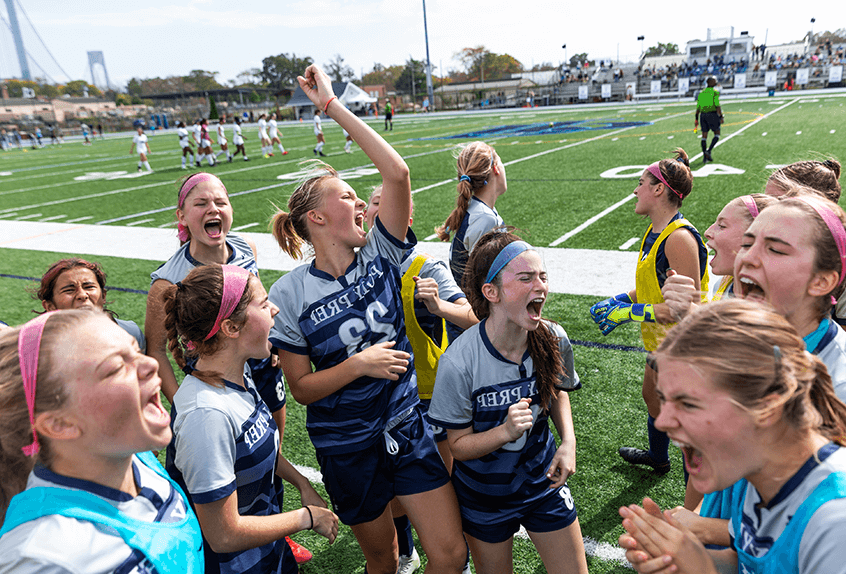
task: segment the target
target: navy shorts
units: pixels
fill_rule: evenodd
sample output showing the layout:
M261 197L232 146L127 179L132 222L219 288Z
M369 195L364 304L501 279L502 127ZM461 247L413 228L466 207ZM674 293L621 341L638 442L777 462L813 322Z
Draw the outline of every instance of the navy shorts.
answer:
M527 531L540 533L551 532L563 529L571 525L578 518L574 502L567 484L556 490L552 490L538 502L522 511L515 517L504 522L496 523L487 522L482 524L469 521L462 512L462 525L464 532L475 538L484 542L494 544L507 541L518 531L521 525L525 527Z
M329 455L316 455L323 475L323 481L332 503L334 511L345 524L354 525L369 522L379 517L393 498L398 495L410 495L435 490L451 481L434 441L432 433L417 405L410 415L388 433L393 440L395 454L389 453L385 438L364 449L347 454Z
M703 137L707 132L712 131L716 134L720 134L720 118L718 112L704 112L700 114L700 126Z

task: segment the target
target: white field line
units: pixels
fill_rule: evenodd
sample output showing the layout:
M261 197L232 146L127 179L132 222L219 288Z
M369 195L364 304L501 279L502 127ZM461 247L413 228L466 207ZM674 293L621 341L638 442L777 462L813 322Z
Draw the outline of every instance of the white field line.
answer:
M621 200L594 216L590 218L572 230L550 243L549 247L555 247L582 231L597 221L598 221L621 206L635 198L634 194L629 194ZM722 145L727 141L766 118L775 113L782 110L797 100L791 100L786 103L762 116L760 116L737 131L719 140L715 147ZM703 156L701 152L690 158L691 162Z
M635 237L628 240L617 248L620 250L624 250L623 251L627 250L638 241L641 238Z
M247 224L243 225L232 228L232 231L240 231L261 225L259 222L254 222Z
M41 220L39 221L43 222L56 221L54 220L62 219L67 217L67 214L60 214L62 215L57 215L48 217Z
M569 144L513 160L503 163L504 166L507 166L537 158L542 156L560 151L602 139L640 126L631 126L594 137ZM414 194L444 185L456 182L456 178L452 178L413 190L411 193Z
M130 222L132 223L127 223L126 226L129 227L140 225L154 221L156 219L150 218L148 219L144 219L136 221Z
M625 558L625 552L622 548L603 542L598 542L588 537L584 537L584 543L586 555L604 560L616 562L625 566L630 565ZM323 484L322 475L318 469L292 463L295 469L313 484ZM524 539L528 539L528 535L525 529L521 527L516 536Z
M35 213L37 214L31 214L26 216L18 217L17 220L20 221L37 218L38 217L40 217L44 214L40 213Z
M65 223L74 223L84 221L91 219L93 219L93 216L82 216L84 217L80 217L65 221L67 222Z

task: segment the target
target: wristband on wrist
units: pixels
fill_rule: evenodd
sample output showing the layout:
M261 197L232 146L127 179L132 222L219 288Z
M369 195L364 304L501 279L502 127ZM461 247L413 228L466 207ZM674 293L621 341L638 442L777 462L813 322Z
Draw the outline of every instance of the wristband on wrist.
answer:
M310 518L310 525L307 530L312 530L314 525L313 515L312 512L308 506L304 506L308 513Z
M324 109L324 113L327 113L328 107L329 105L332 101L337 99L337 96L332 96L326 103Z

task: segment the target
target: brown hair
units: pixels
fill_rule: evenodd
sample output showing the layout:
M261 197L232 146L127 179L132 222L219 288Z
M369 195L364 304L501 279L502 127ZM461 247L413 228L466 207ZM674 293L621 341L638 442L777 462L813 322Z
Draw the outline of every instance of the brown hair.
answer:
M834 158L828 158L822 161L816 160L807 160L796 162L781 168L772 173L768 180L785 192L789 191L791 182L805 186L822 195L832 202L838 203L841 193L841 187L839 180L842 165Z
M450 233L457 231L463 220L471 200L476 191L485 186L491 174L496 155L494 149L484 142L477 141L460 148L456 160L458 177L467 176L470 181L459 179L457 187L458 195L455 207L443 225L434 229L441 241L449 241Z
M836 204L826 199L808 188L792 183L787 194L779 199L775 208L794 208L800 211L814 222L811 243L815 251L813 273L833 271L838 272L839 282L830 292L819 297L817 305L818 309L818 318L822 319L830 313L832 308L831 297L839 299L846 287L843 276L843 269L837 244L829 228L815 209L799 198L803 195L809 196L835 214L846 230L846 213Z
M12 497L25 489L28 476L37 460L46 466L50 466L52 459L49 440L39 434L40 451L35 457L29 457L22 452L22 448L32 442L32 431L20 367L18 349L18 339L21 327L14 327L0 331L0 525ZM67 357L54 357L52 351L56 344L84 322L98 316L99 312L86 309L57 311L45 323L39 351L34 412L41 413L62 409L69 397L64 384L66 379L62 363L66 361Z
M509 244L521 239L512 232L513 227L504 231L500 229L488 232L480 238L471 254L467 264L462 287L475 314L481 321L490 315L490 303L482 293L482 287L485 283L486 276L497 255ZM559 380L564 373L559 345L559 339L542 320L536 331L528 331L528 350L534 365L542 409L547 412L554 398ZM501 288L501 270L492 282L496 287Z
M166 314L165 325L169 347L174 359L180 368L185 369L187 363L186 356L191 358L214 354L223 346L223 335L219 332L206 342L204 339L214 326L223 296L223 278L222 267L217 263L194 268L182 281L167 287L163 293L164 307ZM251 278L238 304L228 319L240 329L246 322L246 310L253 297L253 278ZM219 373L194 370L191 374L210 385L223 387L223 379Z
M732 395L737 405L761 419L779 408L783 408L782 419L797 432L819 432L836 443L846 447L846 405L836 396L831 379L823 362L817 357L806 351L805 343L788 321L769 306L733 298L699 307L672 329L656 351L656 355L682 360L688 364L701 367L713 376L715 384Z
M270 226L272 234L282 250L295 259L299 259L302 255L302 247L304 243L310 243L310 235L307 223L307 216L308 212L319 207L323 200L323 186L328 179L340 179L338 172L328 164L318 160L303 161L300 165L308 165L307 174L304 180L291 195L288 201L289 213L279 210L272 218Z
M53 302L55 286L58 279L64 272L80 267L88 269L94 274L101 290L104 305L103 310L115 318L118 315L112 311L105 308L107 291L106 284L106 274L98 263L74 257L62 259L52 264L47 270L42 277L39 286L34 294L37 299L43 302ZM45 311L41 310L34 310L33 312L40 314Z
M677 156L673 159L664 159L659 162L659 167L661 174L669 185L676 193L670 190L665 194L669 201L674 205L681 207L684 198L688 196L692 189L693 177L691 172L687 153L681 148L676 148L673 153ZM659 179L647 171L646 173L651 179L653 184L662 183Z

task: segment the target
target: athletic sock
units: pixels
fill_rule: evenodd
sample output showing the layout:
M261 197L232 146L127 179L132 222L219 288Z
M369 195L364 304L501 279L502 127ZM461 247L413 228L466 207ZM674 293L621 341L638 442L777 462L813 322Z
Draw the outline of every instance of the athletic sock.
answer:
M712 151L718 141L719 141L720 137L719 135L715 135L711 142L711 143L708 149L709 152Z
M151 167L148 161L144 161L143 164L147 170L148 171L152 171Z
M322 150L325 144L324 142L319 142L316 147L315 149L319 152L318 153L322 152Z
M186 165L186 160L185 156L183 156L181 162L182 167L184 168Z
M215 153L215 158L216 158L223 154L224 152L223 150L219 150L219 151Z
M279 148L280 152L284 154L285 152L285 150L281 143L277 144Z
M393 519L396 530L397 531L399 555L404 556L411 556L413 549L413 541L410 522L406 514Z
M704 137L700 140L702 151L704 154L707 150L707 141Z
M664 432L657 429L654 424L655 420L652 416L648 416L647 425L648 429L649 453L653 460L659 463L662 463L669 460L669 455L668 450L670 441L668 435Z

